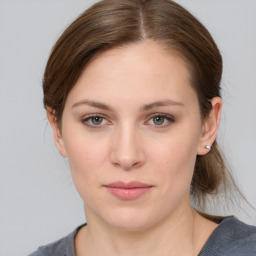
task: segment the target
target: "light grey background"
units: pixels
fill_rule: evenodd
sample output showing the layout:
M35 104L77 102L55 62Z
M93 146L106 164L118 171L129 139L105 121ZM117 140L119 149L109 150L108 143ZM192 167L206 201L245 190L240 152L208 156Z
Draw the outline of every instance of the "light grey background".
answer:
M59 156L54 146L51 133L42 104L42 96L41 83L44 68L52 46L60 34L71 21L94 1L78 0L0 0L0 256L26 255L40 245L51 242L69 233L78 225L85 221L82 201L78 196L73 186L67 162ZM223 88L224 108L219 138L231 166L232 170L248 200L256 207L256 109L256 88L255 84L256 62L256 0L178 0L182 4L196 15L210 31L218 44L223 56L224 62ZM256 225L256 212L245 206L245 211L233 212L243 221Z

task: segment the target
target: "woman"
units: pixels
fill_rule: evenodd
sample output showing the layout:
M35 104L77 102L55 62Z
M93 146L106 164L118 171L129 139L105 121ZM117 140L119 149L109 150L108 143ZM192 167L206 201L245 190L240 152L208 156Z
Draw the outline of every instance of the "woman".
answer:
M227 172L215 141L220 119L222 103L220 95L220 83L222 71L222 60L218 49L209 33L198 20L176 3L169 0L148 1L132 0L105 0L94 5L69 26L59 39L53 49L45 71L43 86L44 90L44 102L49 122L53 130L55 143L61 155L68 158L74 183L84 203L87 224L80 227L66 237L52 244L42 247L32 255L147 255L256 255L256 228L245 224L232 217L223 218L206 215L194 209L191 204L192 200L202 206L209 195L217 195L235 184Z

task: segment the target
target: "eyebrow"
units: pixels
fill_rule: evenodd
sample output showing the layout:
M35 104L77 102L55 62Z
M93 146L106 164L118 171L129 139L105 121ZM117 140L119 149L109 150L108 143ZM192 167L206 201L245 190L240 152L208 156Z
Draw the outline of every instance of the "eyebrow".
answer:
M170 99L165 99L167 100L158 101L148 104L143 105L140 109L140 112L148 111L149 110L156 107L165 106L184 106L184 104L180 102L175 101ZM74 108L81 105L86 105L97 108L114 112L113 108L103 103L90 100L82 100L72 105L72 108Z
M156 107L165 106L184 106L184 104L180 102L175 101L170 99L166 99L166 100L159 101L144 105L140 108L141 112L149 110Z
M89 100L82 100L72 105L72 108L74 108L81 105L89 105L89 106L105 110L114 111L111 107L103 103Z

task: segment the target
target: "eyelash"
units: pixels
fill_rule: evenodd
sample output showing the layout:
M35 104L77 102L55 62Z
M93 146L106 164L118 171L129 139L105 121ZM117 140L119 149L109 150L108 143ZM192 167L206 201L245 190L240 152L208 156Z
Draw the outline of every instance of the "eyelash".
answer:
M150 122L148 121L156 117L160 117L165 119L166 122L167 120L167 124L163 125L154 125L156 129L157 128L158 130L158 128L162 129L160 128L165 128L169 126L169 125L175 121L173 117L169 115L158 113L151 115L147 122Z
M106 125L97 125L89 124L88 121L89 121L93 120L91 119L96 117L100 118L104 118L102 119L106 120L105 116L100 114L91 114L93 115L89 115L82 118L82 123L88 127L92 129L100 129L104 127ZM162 125L157 125L151 124L156 127L155 128L159 129L168 127L169 125L175 121L173 117L169 115L158 113L157 113L150 116L147 122L148 122L152 119L156 117L164 118L167 123L168 124Z
M99 114L91 114L93 115L89 115L82 118L82 123L92 129L100 129L104 127L101 125L97 125L89 124L88 121L91 120L93 120L91 119L97 117L101 118L106 119L103 115Z

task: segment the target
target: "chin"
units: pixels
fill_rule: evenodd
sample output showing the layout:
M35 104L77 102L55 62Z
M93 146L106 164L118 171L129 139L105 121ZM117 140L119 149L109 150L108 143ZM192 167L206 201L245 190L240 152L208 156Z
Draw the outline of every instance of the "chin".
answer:
M140 209L119 209L110 215L106 213L103 217L103 220L110 226L114 228L119 230L132 231L141 231L145 230L149 228L157 223L157 216L153 216L152 211L151 210L151 214L144 212Z

